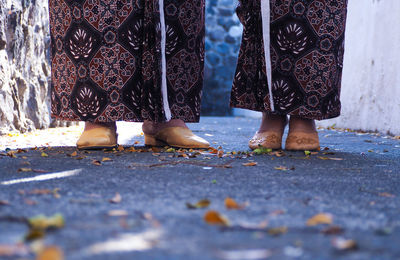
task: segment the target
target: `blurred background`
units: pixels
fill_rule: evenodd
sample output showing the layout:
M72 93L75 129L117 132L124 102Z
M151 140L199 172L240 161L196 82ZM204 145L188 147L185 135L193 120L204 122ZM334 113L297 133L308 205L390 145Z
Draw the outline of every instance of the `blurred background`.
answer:
M351 0L349 4L349 9L346 39L346 49L342 93L343 112L340 118L319 123L325 126L335 125L339 127L368 131L377 131L400 136L400 24L397 17L400 12L400 1L396 0L377 1L371 0ZM64 126L65 122L52 122L49 116L49 79L50 75L48 13L47 1L11 0L0 0L0 134L6 134L12 131L20 131L24 132L56 126ZM202 108L203 116L259 116L259 113L240 110L229 109L229 96L236 65L236 61L240 45L242 28L234 11L237 4L237 0L206 0L206 11L207 36L206 45L205 83Z

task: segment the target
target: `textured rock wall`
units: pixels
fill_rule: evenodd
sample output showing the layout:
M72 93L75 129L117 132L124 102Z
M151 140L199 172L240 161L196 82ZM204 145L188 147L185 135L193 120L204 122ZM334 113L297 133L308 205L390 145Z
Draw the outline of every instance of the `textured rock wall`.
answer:
M48 79L50 72L49 57L48 16L47 1L23 0L0 0L0 133L6 133L11 130L29 131L38 128L44 128L49 126L50 122L48 104Z
M206 0L206 52L205 75L205 83L203 95L202 108L203 115L231 115L231 110L229 104L230 93L234 76L241 39L242 29L240 22L235 13L235 9L237 5L237 0Z

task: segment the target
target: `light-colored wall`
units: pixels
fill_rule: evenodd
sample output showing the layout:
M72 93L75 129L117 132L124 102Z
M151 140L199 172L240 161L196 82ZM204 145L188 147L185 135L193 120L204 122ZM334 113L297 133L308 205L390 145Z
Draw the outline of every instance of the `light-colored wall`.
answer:
M400 0L349 0L348 19L346 35L346 47L342 91L342 116L337 119L321 122L324 126L335 124L339 127L372 131L376 131L400 135Z
M342 88L342 116L336 119L318 122L323 126L330 126L334 124L338 127L369 131L377 131L396 135L400 135L400 0L349 0L347 28L346 35L346 47ZM254 112L241 111L236 111L235 115L256 116L261 116Z

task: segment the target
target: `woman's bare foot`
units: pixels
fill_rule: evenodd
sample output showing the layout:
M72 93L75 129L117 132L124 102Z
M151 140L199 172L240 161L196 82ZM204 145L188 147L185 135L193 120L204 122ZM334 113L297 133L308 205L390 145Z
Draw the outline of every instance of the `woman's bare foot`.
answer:
M285 145L286 150L298 151L313 150L319 150L320 146L318 134L314 120L302 118L298 116L291 116L289 124L289 133L286 142L286 147Z
M179 127L188 128L184 122L185 121L183 121L179 119L173 119L167 122L159 122L145 121L142 126L142 129L144 133L150 135L154 135L156 134L163 129L170 127Z
M167 122L156 123L149 121L145 121L142 126L145 138L145 144L149 146L163 146L168 145L173 147L184 148L205 149L209 148L210 144L204 139L194 134L186 125L183 120L174 119Z
M287 123L287 117L278 115L270 115L264 112L262 120L260 127L258 131L249 142L249 148L253 150L261 147L269 149L282 149L282 136Z

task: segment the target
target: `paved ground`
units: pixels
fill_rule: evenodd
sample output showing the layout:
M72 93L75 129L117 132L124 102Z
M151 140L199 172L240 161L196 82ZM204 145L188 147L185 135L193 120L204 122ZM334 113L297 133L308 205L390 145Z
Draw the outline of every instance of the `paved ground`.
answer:
M134 150L127 145L124 151L106 153L102 151L86 153L77 151L72 147L58 147L21 150L17 153L6 150L0 156L0 258L5 260L7 251L14 258L33 259L41 240L23 241L29 230L26 219L42 214L49 216L61 213L65 222L64 227L46 232L41 244L58 246L69 259L311 259L400 259L400 209L400 141L383 136L322 129L320 134L323 151L308 156L299 152L280 154L247 155L247 141L257 128L258 120L239 118L204 118L201 124L192 126L196 133L210 140L215 148L222 147L224 154L222 158L210 152L187 151L182 153L158 151L146 152L137 125L133 126L131 133L124 124L124 143L137 143ZM230 225L225 227L209 225L202 219L208 210L215 210L229 219ZM34 140L23 142L33 136L0 137L3 146L33 146ZM246 205L242 210L228 210L223 203L228 196ZM194 203L206 197L212 204L206 209L187 209L186 202ZM306 222L318 213L323 213L318 220L332 224L309 226ZM42 132L37 134L45 142L57 133ZM78 134L80 128L71 128L69 133L67 137ZM257 166L246 166L242 164L256 162ZM10 246L23 242L16 250ZM61 135L61 139L67 142L66 136Z

